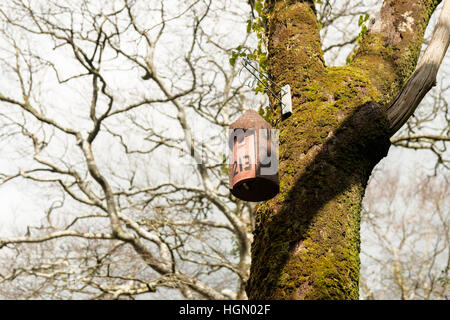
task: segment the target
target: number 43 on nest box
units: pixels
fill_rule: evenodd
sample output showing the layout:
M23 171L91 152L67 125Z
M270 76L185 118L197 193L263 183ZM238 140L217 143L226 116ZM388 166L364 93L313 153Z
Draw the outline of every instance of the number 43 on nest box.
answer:
M230 125L229 146L229 188L231 193L236 197L243 200L256 202L268 200L274 197L279 191L278 164L278 141L276 132L269 123L264 120L255 110L247 110L243 115Z

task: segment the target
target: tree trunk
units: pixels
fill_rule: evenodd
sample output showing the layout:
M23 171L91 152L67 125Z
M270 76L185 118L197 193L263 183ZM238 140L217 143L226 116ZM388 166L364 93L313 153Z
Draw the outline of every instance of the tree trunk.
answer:
M431 15L438 3L434 1L411 1L385 1L378 17L372 22L373 26L365 36L351 63L343 67L326 67L324 63L315 9L312 1L266 1L269 74L279 86L290 84L293 98L293 115L281 120L279 107L272 111L272 124L280 130L280 193L273 199L258 206L252 253L251 273L247 286L249 299L359 299L359 236L361 203L367 182L374 166L386 155L390 145L391 125L384 106L397 95L416 65L424 32Z

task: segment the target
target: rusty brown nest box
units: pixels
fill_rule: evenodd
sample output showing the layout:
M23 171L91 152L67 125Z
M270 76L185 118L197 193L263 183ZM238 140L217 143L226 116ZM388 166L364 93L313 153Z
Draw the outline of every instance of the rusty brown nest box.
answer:
M229 146L229 188L231 193L236 197L243 200L255 202L268 200L274 197L279 191L278 166L278 142L275 133L271 125L267 122L254 110L247 110L243 115L230 125Z

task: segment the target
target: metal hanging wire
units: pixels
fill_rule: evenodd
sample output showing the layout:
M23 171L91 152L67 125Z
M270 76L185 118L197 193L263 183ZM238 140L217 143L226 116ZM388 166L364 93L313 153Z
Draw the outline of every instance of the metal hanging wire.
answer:
M261 75L271 83L280 89L283 94L284 94L288 93L281 87L272 80L265 74L261 72L255 67L251 64L250 60L244 57L243 60L243 67L259 82L276 98L279 102L283 104L282 100L263 82L257 74L259 74ZM247 67L250 65L251 69ZM257 73L256 75L255 72Z
M252 64L248 58L243 57L243 67L258 81L273 95L273 97L277 99L281 104L282 110L282 114L285 116L290 116L292 113L292 103L291 92L289 84L285 85L286 86L281 87L267 76L267 75L260 71L254 66ZM263 77L268 81L275 86L280 89L281 93L281 98L274 92L262 81L259 75Z

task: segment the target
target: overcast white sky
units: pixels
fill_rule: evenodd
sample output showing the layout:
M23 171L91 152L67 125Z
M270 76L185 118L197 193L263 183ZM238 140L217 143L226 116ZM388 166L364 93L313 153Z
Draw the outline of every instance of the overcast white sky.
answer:
M0 236L4 237L19 231L23 233L27 225L36 223L43 218L42 203L48 201L35 192L35 186L23 182L19 180L0 185ZM404 173L403 178L407 180L410 175L415 173L418 167L422 167L429 171L433 169L435 161L435 157L429 152L417 151L391 147L388 156L377 166L382 169L374 174L383 174L383 168L394 169ZM450 54L447 55L438 74L438 85L449 86L450 82L449 78ZM325 47L342 39L338 31L331 29L323 45ZM0 157L0 172L8 171L11 167L11 158ZM53 92L54 96L59 97L53 103L60 104L66 100L71 99L73 93L67 92L64 94ZM345 47L337 57L337 65L342 65L345 61L346 57L350 51L350 47ZM344 27L350 32L354 34L358 32L358 26L354 23ZM435 12L432 22L427 30L426 35L429 36L431 32L437 16L439 12ZM168 39L166 44L169 51L180 45ZM14 145L8 146L4 144L0 143L2 155L8 152L9 147L14 148ZM70 66L64 58L65 57L52 57L70 69ZM201 132L206 129L199 125L194 133L201 135ZM7 86L6 80L0 76L0 85L3 87ZM377 11L380 5L376 5L371 11L372 14ZM418 109L425 107L430 100L425 99L422 106ZM220 28L226 28L225 25L218 24L213 27ZM368 6L379 1L372 1L367 3ZM332 53L326 55L327 60L331 58ZM244 28L238 32L245 32ZM447 97L448 102L450 97Z

